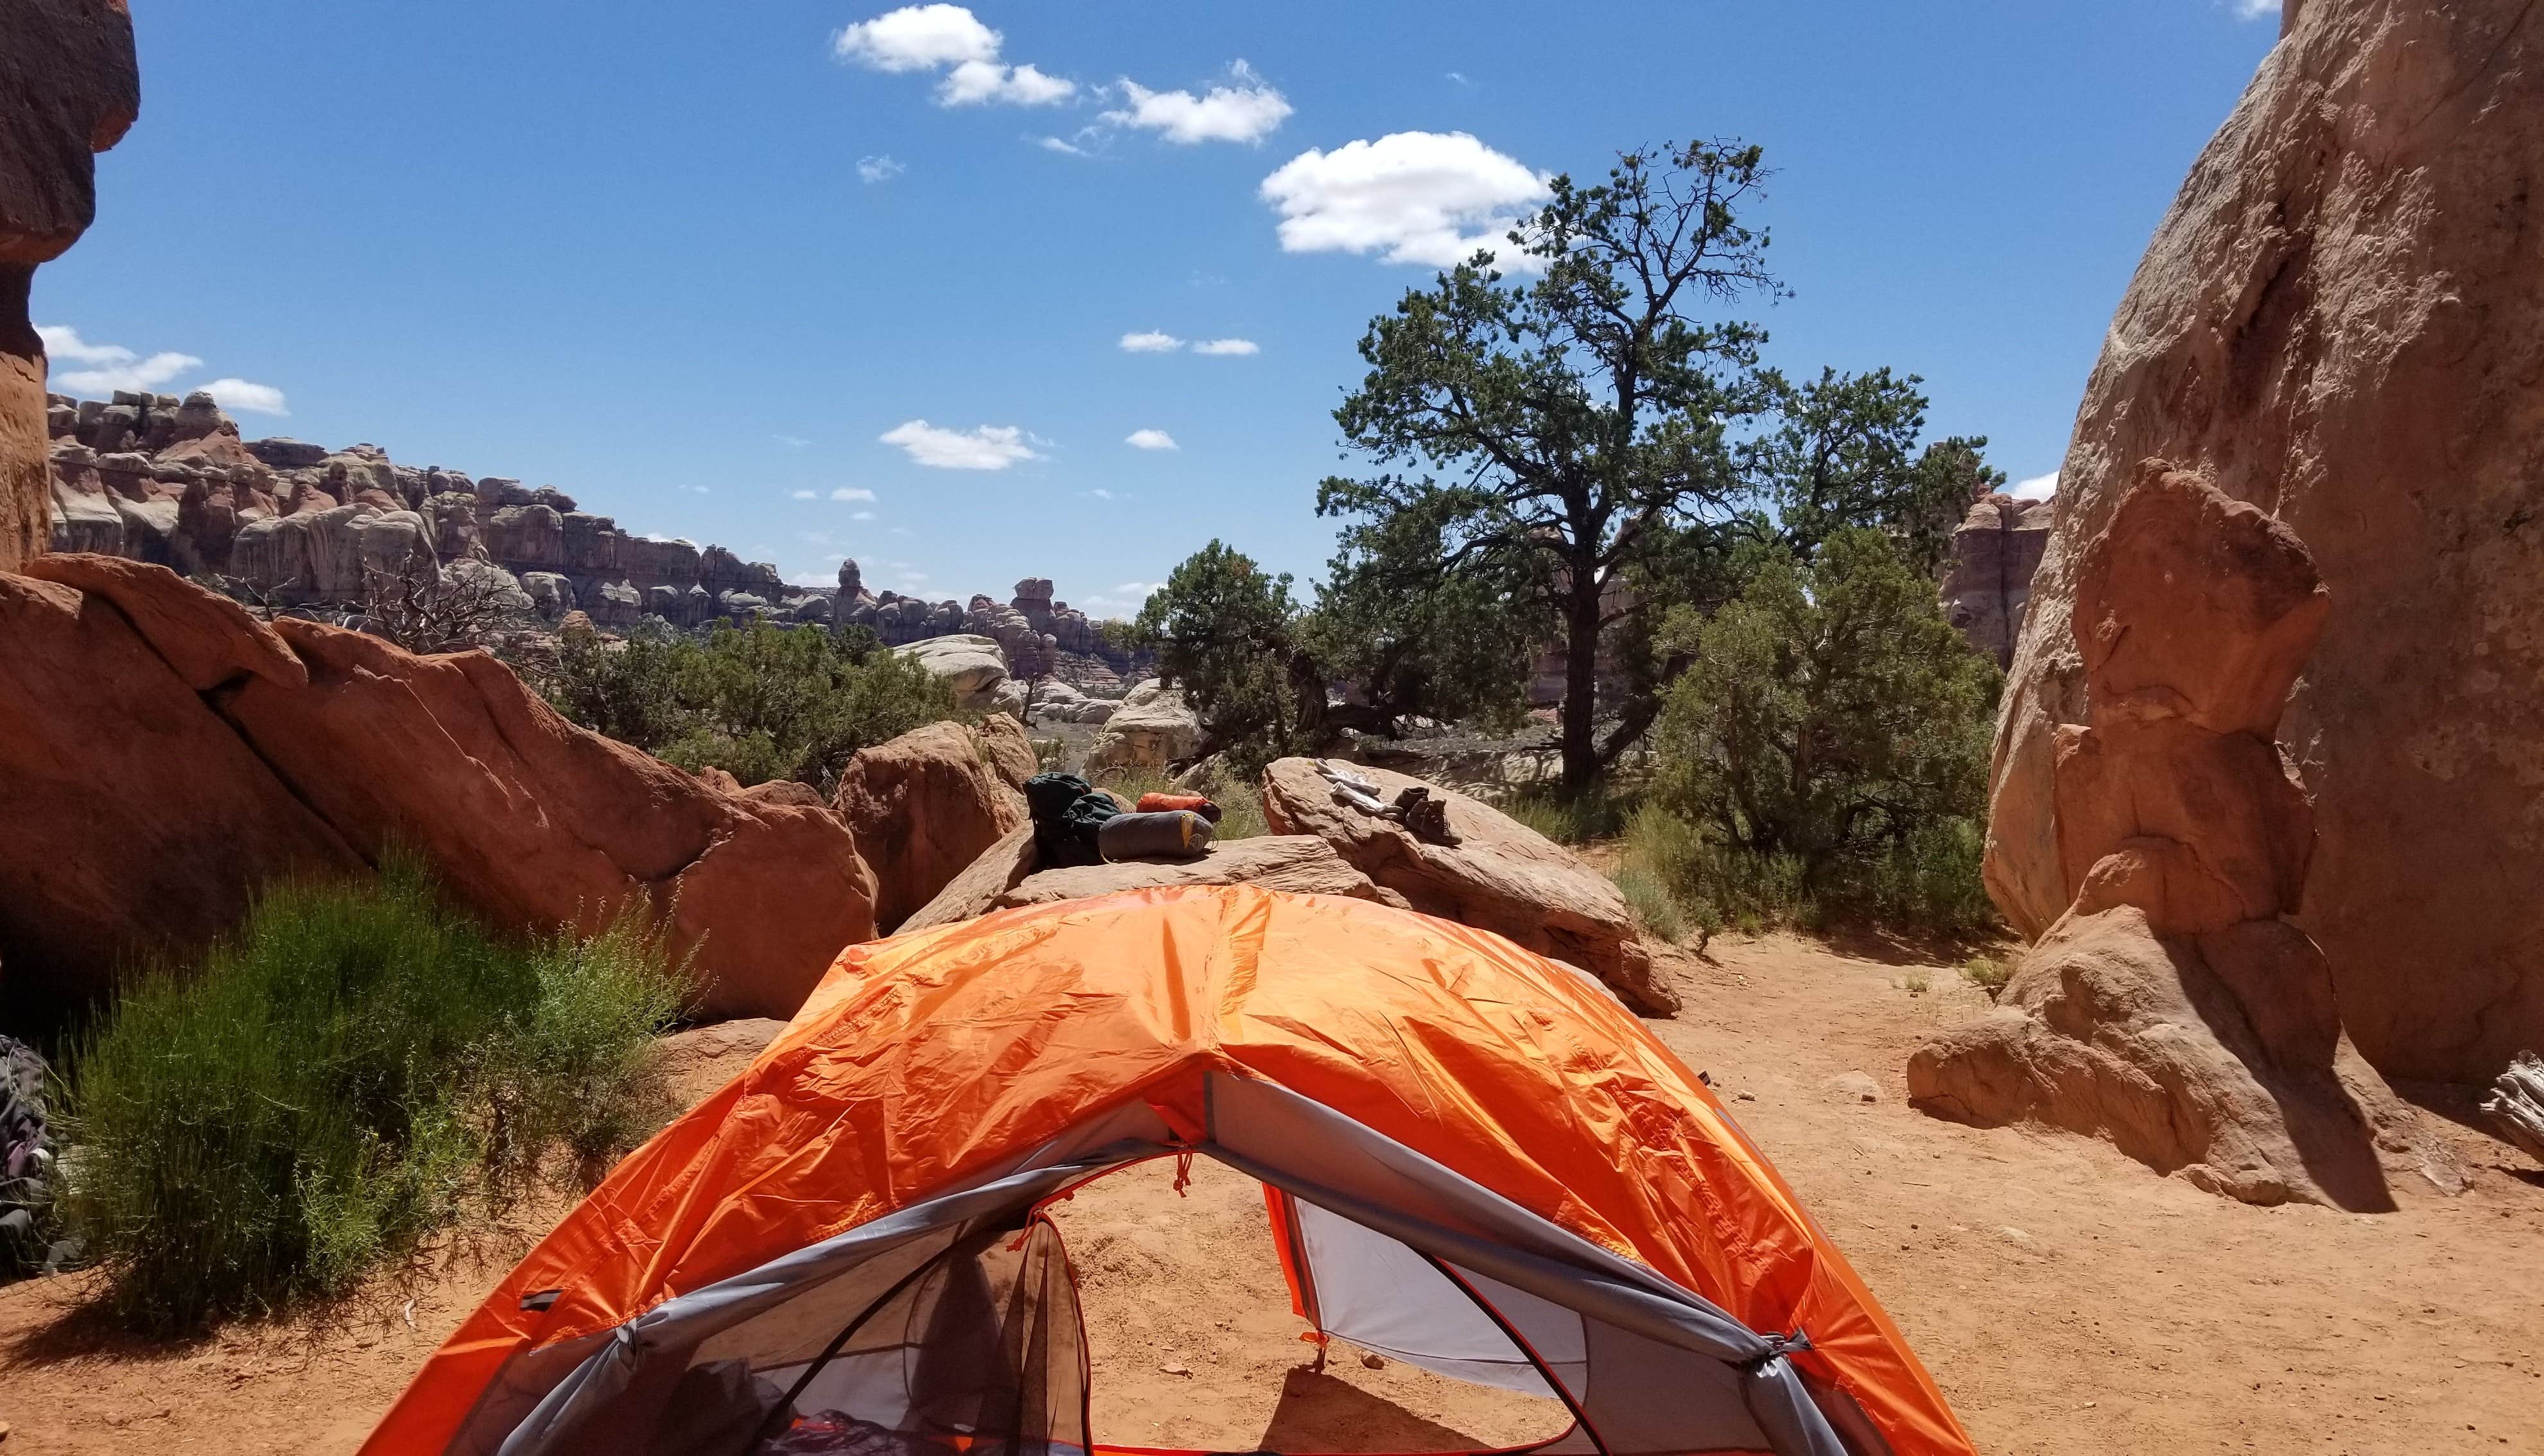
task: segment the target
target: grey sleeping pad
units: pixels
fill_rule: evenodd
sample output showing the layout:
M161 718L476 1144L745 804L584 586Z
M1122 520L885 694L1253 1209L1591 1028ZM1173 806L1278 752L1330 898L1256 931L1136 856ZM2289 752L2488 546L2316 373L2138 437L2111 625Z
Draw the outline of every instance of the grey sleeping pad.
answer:
M1206 852L1214 835L1213 825L1200 814L1186 809L1156 812L1120 814L1104 822L1097 831L1097 845L1105 862L1195 858Z

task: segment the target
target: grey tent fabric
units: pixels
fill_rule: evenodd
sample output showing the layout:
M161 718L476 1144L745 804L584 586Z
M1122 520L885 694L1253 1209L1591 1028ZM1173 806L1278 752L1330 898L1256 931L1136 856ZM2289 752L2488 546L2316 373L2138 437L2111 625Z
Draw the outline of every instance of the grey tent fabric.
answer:
M1703 1297L1583 1239L1322 1105L1266 1082L1219 1074L1210 1080L1211 1136L1197 1146L1178 1145L1145 1106L1127 1107L1045 1146L1008 1169L676 1299L571 1350L529 1351L499 1377L453 1450L538 1456L606 1449L674 1451L660 1442L676 1408L681 1418L760 1401L895 1298L965 1242L1023 1229L1034 1205L1080 1182L1147 1157L1195 1152L1214 1157L1327 1213L1393 1240L1432 1262L1520 1334L1550 1306L1578 1317L1582 1358L1539 1363L1585 1424L1540 1450L1620 1455L1769 1449L1783 1456L1882 1456L1877 1447L1842 1438L1773 1335L1750 1331ZM888 1405L840 1414L861 1419L894 1413Z

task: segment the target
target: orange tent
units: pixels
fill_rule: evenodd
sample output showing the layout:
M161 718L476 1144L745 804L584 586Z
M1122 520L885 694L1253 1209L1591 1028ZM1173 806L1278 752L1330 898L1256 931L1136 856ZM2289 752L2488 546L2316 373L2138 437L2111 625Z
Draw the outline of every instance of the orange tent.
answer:
M675 1451L1087 1452L1086 1367L1073 1285L1042 1204L1105 1171L1165 1153L1210 1156L1263 1181L1298 1308L1331 1332L1453 1375L1556 1395L1575 1421L1546 1452L1757 1452L1918 1456L1973 1450L1935 1385L1846 1262L1706 1088L1596 983L1488 933L1370 903L1234 886L1142 891L1028 908L850 949L755 1064L628 1159L514 1270L432 1357L363 1447L366 1453Z

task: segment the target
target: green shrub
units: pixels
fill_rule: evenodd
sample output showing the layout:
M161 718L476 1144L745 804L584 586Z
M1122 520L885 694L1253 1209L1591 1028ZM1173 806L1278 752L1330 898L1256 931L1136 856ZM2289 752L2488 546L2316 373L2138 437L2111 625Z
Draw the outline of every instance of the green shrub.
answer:
M1709 619L1674 613L1668 638L1690 663L1671 687L1657 732L1656 802L1694 827L1699 843L1681 854L1674 886L1684 898L1708 898L1738 918L1816 927L1841 918L1962 935L1995 923L1979 878L1989 728L2002 674L1970 651L1937 609L1932 584L1907 568L1881 533L1852 529L1835 532L1813 560L1767 559L1740 595Z
M631 917L585 941L563 934L525 945L503 942L444 904L415 863L396 860L375 883L286 883L268 888L234 936L214 947L191 975L163 971L134 986L75 1049L69 1095L66 1218L108 1275L107 1306L127 1327L164 1335L340 1290L444 1223L470 1195L510 1197L553 1150L590 1172L657 1126L671 1105L646 1056L649 1039L678 1013L686 977L654 931Z
M804 782L828 797L851 754L932 722L958 718L952 690L907 654L883 651L863 628L840 633L756 623L745 629L718 626L703 641L654 628L613 644L582 630L563 637L554 665L540 672L539 690L568 719L692 771L713 765L747 786L785 778Z
M1495 805L1499 810L1547 838L1560 844L1575 845L1619 833L1627 821L1627 805L1603 784L1577 795L1567 795L1553 783L1528 786Z
M1640 864L1627 863L1615 873L1614 879L1638 923L1649 933L1671 943L1681 942L1687 932L1689 919L1668 887L1652 870Z
M1978 956L1970 958L1961 966L1961 973L1965 979L1985 991L1993 999L2001 993L2012 976L2012 966L2002 958L1990 956Z

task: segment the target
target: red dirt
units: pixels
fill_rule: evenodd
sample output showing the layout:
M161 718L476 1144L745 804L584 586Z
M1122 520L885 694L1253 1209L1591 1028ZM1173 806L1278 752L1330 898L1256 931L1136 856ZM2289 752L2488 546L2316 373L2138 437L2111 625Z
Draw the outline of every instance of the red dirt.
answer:
M1985 1451L2010 1453L2244 1451L2407 1452L2544 1449L2544 1170L2500 1143L2442 1123L2474 1179L2460 1198L2400 1187L2398 1212L2361 1216L2308 1206L2253 1209L2155 1176L2103 1144L2063 1134L1972 1129L1930 1119L1904 1107L1903 1062L1925 1033L1985 1004L1951 969L1849 957L1808 941L1775 937L1717 943L1713 961L1677 960L1688 1008L1677 1022L1649 1024L1693 1066L1705 1070L1897 1319ZM1099 1182L1058 1212L1081 1276L1095 1360L1097 1436L1108 1441L1340 1449L1511 1440L1544 1429L1534 1402L1447 1382L1393 1363L1372 1371L1340 1345L1319 1377L1285 1303L1252 1184L1200 1165L1188 1200L1168 1192L1170 1166L1156 1163ZM351 1451L421 1360L556 1210L539 1208L414 1280L386 1282L328 1321L242 1327L189 1346L147 1346L89 1335L74 1311L89 1283L78 1276L0 1289L0 1447L16 1452ZM738 1028L689 1052L683 1080L699 1091L738 1067L754 1038ZM1832 1084L1851 1071L1870 1077L1878 1102Z

